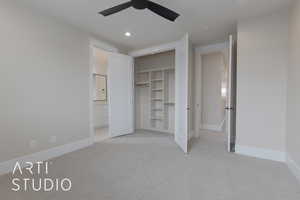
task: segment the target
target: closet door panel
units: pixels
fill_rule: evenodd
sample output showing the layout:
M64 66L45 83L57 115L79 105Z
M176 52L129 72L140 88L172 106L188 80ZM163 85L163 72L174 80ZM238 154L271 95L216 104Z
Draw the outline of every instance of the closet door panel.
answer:
M229 42L229 61L227 90L227 94L226 109L225 107L226 113L226 129L225 129L227 136L227 148L228 152L234 152L235 150L235 139L236 135L235 131L236 121L236 59L236 49L235 42L232 35L230 35Z
M181 149L186 153L188 152L189 128L189 113L190 108L189 101L190 103L189 82L190 74L189 51L189 38L186 34L183 39L179 41L176 50L176 56L175 79L175 140Z
M113 137L124 135L134 132L134 116L133 114L134 110L133 106L134 96L133 75L134 77L133 62L133 58L125 55L114 53L109 53L108 62L108 78L109 116L109 128L110 136Z

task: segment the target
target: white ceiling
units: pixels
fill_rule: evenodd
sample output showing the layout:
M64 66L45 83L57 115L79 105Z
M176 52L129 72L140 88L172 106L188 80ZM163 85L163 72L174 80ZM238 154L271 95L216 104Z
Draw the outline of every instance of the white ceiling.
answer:
M189 33L192 41L195 45L203 45L225 41L229 33L234 33L236 28L236 23L238 19L251 17L266 14L277 10L288 5L290 0L152 0L181 14L175 23L166 20L156 15L148 10L137 10L130 8L114 15L105 18L97 13L101 11L129 0L24 0L23 2L32 7L49 15L57 17L88 31L93 34L111 43L127 50L134 50L172 41L177 40L187 32ZM123 35L127 31L132 32L132 37L128 38Z

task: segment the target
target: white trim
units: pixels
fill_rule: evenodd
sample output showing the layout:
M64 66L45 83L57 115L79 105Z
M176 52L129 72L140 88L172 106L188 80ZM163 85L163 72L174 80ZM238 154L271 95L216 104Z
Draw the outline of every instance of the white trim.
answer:
M140 129L135 129L135 131L152 131L161 133L165 133L174 135L174 131L169 130L165 130L152 128L138 128Z
M162 71L175 70L175 67L160 67L162 68L154 67L156 68L150 67L146 67L151 69L144 70L136 71L137 74L142 73L153 72L158 71Z
M227 42L222 42L224 43L220 43L204 46L199 46L195 47L195 52L202 54L206 54L216 52L221 51L225 49L229 48L229 43Z
M125 135L123 136L134 133L134 129L132 128L127 129L117 130L109 129L109 137L107 138L116 137L122 136ZM120 135L120 131L122 134L123 135Z
M222 131L222 129L220 125L216 125L206 124L201 124L201 128L202 130L206 130L220 132Z
M108 135L102 136L95 136L94 141L94 143L99 143L104 141L108 139L110 139L109 133Z
M268 149L253 147L240 145L236 145L235 150L236 153L242 155L253 157L270 160L282 162L285 162L286 160L286 156L285 152L277 151Z
M287 154L287 160L286 162L290 170L297 179L299 182L300 184L300 166L293 160L291 156Z
M20 163L21 167L25 167L26 166L26 162L32 162L34 163L40 161L44 161L55 158L74 151L85 148L93 144L93 140L92 138L88 138L76 142L52 148L42 151L28 155L17 158L7 161L0 163L0 175L2 175L10 172L13 171L13 168L17 161L18 162Z
M155 46L148 48L132 51L128 53L128 55L134 57L134 58L137 57L148 55L160 53L168 51L175 50L177 46L178 42L178 41L170 43Z

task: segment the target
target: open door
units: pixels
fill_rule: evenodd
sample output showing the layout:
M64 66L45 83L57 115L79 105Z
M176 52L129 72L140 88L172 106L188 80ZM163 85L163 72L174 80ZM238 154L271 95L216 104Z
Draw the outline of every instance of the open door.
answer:
M109 132L111 137L114 137L128 134L133 133L134 129L133 112L133 73L134 75L133 66L133 59L132 57L116 53L109 53L108 58L108 92L109 114Z
M190 63L189 54L190 49L189 38L186 34L183 39L178 42L176 49L176 55L175 78L175 103L176 101L175 108L175 141L186 154L188 151L189 132L190 126L189 120L190 112L190 92L189 88L190 82L190 67L191 67Z
M235 142L236 136L235 132L236 118L236 46L232 35L230 35L229 40L229 57L228 76L227 91L226 112L226 126L227 142L227 146L228 152L234 152L235 150Z

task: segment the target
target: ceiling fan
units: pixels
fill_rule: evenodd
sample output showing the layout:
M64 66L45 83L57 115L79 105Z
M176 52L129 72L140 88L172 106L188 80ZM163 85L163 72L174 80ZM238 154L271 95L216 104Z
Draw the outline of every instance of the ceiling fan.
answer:
M114 14L130 7L141 10L146 8L150 10L158 15L167 19L171 21L175 21L177 17L181 16L177 13L173 11L158 4L148 0L132 0L130 1L119 5L100 12L98 13L101 14L104 16L108 16Z

